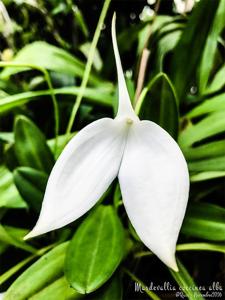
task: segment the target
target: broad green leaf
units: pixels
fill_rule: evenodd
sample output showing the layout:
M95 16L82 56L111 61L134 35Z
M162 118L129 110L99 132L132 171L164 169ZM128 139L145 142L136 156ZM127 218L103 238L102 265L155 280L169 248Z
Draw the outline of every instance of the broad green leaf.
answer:
M213 22L206 41L201 61L200 65L199 76L199 87L201 95L204 91L207 85L211 70L212 70L213 65L215 57L218 41L218 39L221 33L225 26L225 0L220 0L219 3ZM210 5L208 6L211 6L211 2ZM205 27L205 22L204 25Z
M55 151L55 137L49 140L47 140L47 144L53 153L54 151L56 152L54 154L56 159L57 158L58 158L62 151L65 146L65 142L66 140L70 140L77 132L74 132L70 134L69 137L65 134L61 135L58 136L57 146L57 150ZM14 133L8 132L0 132L0 140L2 139L4 142L10 144L12 148L15 141L14 137Z
M33 264L18 277L9 288L6 293L4 300L9 300L14 299L18 300L31 299L29 298L43 289L51 283L63 276L63 267L66 249L68 245L68 242L64 242L66 243L61 244L50 251Z
M17 157L15 153L15 149L14 144L8 144L5 148L4 156L5 164L10 171L13 172L14 169L19 166L19 163Z
M172 59L170 72L172 81L174 82L178 97L181 102L185 101L185 96L188 91L191 87L192 82L196 76L196 71L198 67L201 56L205 46L210 29L211 25L214 20L219 2L218 0L210 1L210 6L208 1L201 1L197 3L190 17L178 43L174 50ZM207 22L205 22L205 18L207 15Z
M58 136L57 146L57 150L55 154L56 158L57 158L62 151L65 146L65 142L67 139L69 140L78 132L74 132L70 134L69 137L65 134L61 135ZM15 141L13 132L0 132L0 140L4 141L6 143L13 145ZM47 140L47 143L52 152L54 152L55 148L55 138L51 138L53 139Z
M75 299L79 300L84 298L84 296L79 294L73 289L70 287L64 276L55 281L48 285L42 290L30 297L29 300L45 300L43 299L50 300L75 300Z
M15 184L20 194L30 207L38 212L40 211L41 206L46 186L48 178L47 174L41 171L33 169L29 167L18 167L20 168L16 168L13 174Z
M191 118L198 117L205 114L209 114L209 113L225 111L225 94L220 94L209 99L204 101L204 102L196 107L187 114L187 117Z
M194 203L196 204L191 204L187 211L181 231L185 234L195 237L213 241L225 241L225 209L219 206L213 204L203 203Z
M13 180L13 176L11 172L4 166L0 166L0 196L1 194L0 201L0 208L26 208L27 206L19 194L14 184Z
M112 206L98 206L85 220L79 227L69 245L65 263L65 274L71 286L80 293L89 293L95 290L104 284L109 279L116 269L123 258L125 241L123 228L121 223Z
M112 299L118 300L122 300L122 293L123 295L122 287L122 283L119 275L117 274L115 274L107 283L94 294L91 294L91 296L86 298L89 300L100 300L98 299L105 300L114 300Z
M209 158L211 158L221 156L225 156L225 140L221 140L223 141L218 141L212 142L196 147L186 148L182 149L186 159L189 161L198 160Z
M180 292L186 294L189 300L204 300L204 299L201 294L191 276L188 272L184 266L181 262L181 261L177 259L178 269L179 267L179 272L175 272L170 269L169 269L174 279L175 279L181 290ZM178 298L182 298L185 296L182 296Z
M206 88L205 93L212 93L217 91L221 89L225 84L225 76L224 78L225 70L225 64L222 65L222 66L214 76L213 79Z
M148 86L143 92L141 97L138 102L136 110L140 118L140 119L149 120L153 121L162 127L172 136L176 139L178 132L178 111L176 95L175 91L172 84L167 75L163 73L159 73L159 74L155 76Z
M179 137L179 144L180 144L182 148L188 148L195 143L212 136L223 132L225 131L225 123L224 112L216 112L204 118L200 121L194 125L190 125L182 132L181 133Z
M42 96L49 96L52 92L49 90L44 90L42 91L30 91L12 95L8 96L0 100L0 113L4 112L9 111L14 108L25 104L31 101L36 101L40 100ZM111 94L111 90L107 89L93 88L86 88L84 92L84 102L87 103L100 105L110 107L112 106L114 100ZM76 87L62 87L64 88L53 89L55 95L78 95L80 88Z
M4 226L0 224L0 241L4 243L9 245L14 246L21 249L29 252L34 253L36 252L36 249L33 247L24 242L22 238L27 234L27 230L19 229L15 227L10 227Z
M53 166L54 162L54 158L52 153L47 145L45 138L43 134L35 124L25 116L19 116L16 120L14 128L15 140L15 153L19 162L21 166L27 166L48 173L50 172Z
M222 157L217 157L208 159L195 161L188 164L189 170L191 172L197 172L216 171L225 171L225 156L220 156Z
M37 66L48 70L66 74L73 76L77 76L82 78L84 72L85 64L64 50L54 46L42 41L38 41L31 44L27 45L19 51L13 60L13 63L29 65L33 66ZM7 78L10 76L22 71L28 70L29 68L8 67L3 70L1 74L1 78ZM90 77L90 82L97 84L100 83L100 79L92 74Z

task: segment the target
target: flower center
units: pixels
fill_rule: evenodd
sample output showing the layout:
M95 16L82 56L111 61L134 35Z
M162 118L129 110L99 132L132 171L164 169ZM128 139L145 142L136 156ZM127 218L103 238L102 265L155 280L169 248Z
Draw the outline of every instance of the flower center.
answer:
M133 124L133 120L130 118L126 118L126 124L128 125L132 125Z

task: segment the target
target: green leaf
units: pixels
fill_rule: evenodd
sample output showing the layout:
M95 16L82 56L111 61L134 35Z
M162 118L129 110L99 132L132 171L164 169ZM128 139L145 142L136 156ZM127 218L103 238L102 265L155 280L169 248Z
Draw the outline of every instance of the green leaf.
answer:
M157 52L155 64L156 64L156 69L158 72L162 72L164 68L163 67L164 60L166 55L168 52L173 50L177 44L180 38L181 34L182 33L180 29L178 30L173 30L162 36L162 38L158 41L157 46Z
M51 95L52 91L50 90L45 90L41 91L30 91L12 95L6 97L0 100L0 113L4 113L13 109L16 107L21 106L31 101L36 101L40 100L42 96L47 96ZM113 98L111 94L111 89L95 88L86 88L84 92L84 102L89 103L95 106L95 104L109 107L112 107L113 102ZM53 89L54 95L78 95L80 88L78 87L62 87L64 88Z
M202 172L191 176L191 182L198 182L202 181L209 180L217 178L225 177L225 171L209 171L205 172Z
M93 67L98 71L100 71L102 68L103 63L99 52L97 48L95 50L93 63ZM91 43L89 42L85 42L87 43L82 44L79 49L83 53L87 60L88 56L88 55L90 51Z
M224 111L225 109L225 93L218 95L206 100L201 104L196 107L192 110L186 115L187 117L192 118L202 116L202 115L211 113L216 112Z
M203 159L216 157L221 156L225 156L225 140L221 140L223 141L217 141L208 143L197 147L187 148L182 149L186 158L186 159L190 161Z
M15 140L15 153L19 162L21 166L27 166L48 173L50 172L53 166L54 162L54 158L52 153L47 145L45 138L43 134L35 124L30 120L24 116L19 116L16 120L14 128Z
M205 203L194 203L196 204L191 204L187 211L185 219L181 230L184 234L203 239L214 241L225 241L225 209L219 206L211 204Z
M9 143L10 144L14 142L14 136L13 132L0 132L0 140L6 143Z
M214 171L225 171L225 156L221 156L223 157L217 157L209 159L201 160L193 162L188 163L189 171L194 172Z
M70 2L67 4L71 5L70 9L71 9L72 12L73 10L74 18L76 23L80 28L86 38L88 38L89 33L87 25L86 25L82 11L77 7L79 6L73 5L72 1L70 4Z
M113 203L115 208L118 209L121 204L122 206L122 197L119 183L116 184L118 185L116 185L113 197Z
M3 242L0 242L0 255L1 255L7 250L8 246L9 245Z
M179 143L182 148L188 148L195 143L212 136L223 132L225 131L225 123L224 112L216 112L206 117L194 125L191 125L187 127L184 131L182 131L179 137Z
M29 207L33 208L35 211L39 212L41 207L42 202L48 178L48 176L46 173L27 167L18 167L20 168L16 168L13 174L14 176L14 181L17 188L20 194L27 203L28 203Z
M5 163L7 167L10 171L12 171L17 167L19 166L19 163L15 153L15 149L14 144L8 144L7 147L5 147L4 157L5 161Z
M104 284L111 276L116 269L123 258L125 241L124 238L124 231L121 223L112 206L98 206L85 220L77 230L68 248L65 263L65 274L71 286L80 293L89 293L95 290Z
M17 278L6 292L4 300L9 300L13 299L20 300L28 299L35 294L51 283L63 276L63 267L66 249L68 245L68 242L65 243L61 244L50 251L33 264Z
M222 66L214 76L213 79L206 88L205 93L212 93L217 91L221 89L225 84L225 80L224 76L225 70L225 64L222 65Z
M204 92L207 85L211 70L212 70L213 65L215 57L218 41L218 39L221 33L225 26L224 20L225 18L225 0L220 0L219 3L213 23L211 24L211 28L208 35L204 49L200 65L199 76L199 87L201 95Z
M224 253L225 255L225 244L217 244L219 243L214 244L210 243L188 243L184 244L181 244L177 245L177 251L208 251Z
M23 268L35 258L36 256L37 255L33 254L18 263L14 265L9 269L2 274L0 276L0 285L1 285Z
M27 234L28 230L23 228L9 226L5 225L4 227L7 233L8 234L19 240L22 240L25 235Z
M14 227L10 227L4 226L0 224L0 241L4 243L9 245L14 246L21 249L29 252L34 253L36 252L36 249L33 247L24 242L22 238L26 235L27 231L27 230Z
M54 46L42 41L38 41L31 44L27 45L19 51L13 60L12 63L22 64L40 67L48 70L82 78L84 72L85 64L64 50ZM3 70L1 74L1 78L7 78L12 75L16 74L23 71L29 70L29 68L8 67ZM92 74L90 77L90 82L96 84L100 83L100 79Z
M176 247L176 251L182 252L183 251L207 251L224 253L225 255L225 244L223 243L205 243L200 242L202 243L190 243L178 244ZM154 255L153 252L149 251L142 251L135 254L136 259L137 258Z
M174 88L170 80L167 75L163 73L158 73L149 84L147 88L145 88L137 104L136 111L141 119L150 120L156 123L166 130L168 133L176 139L178 132L178 111L176 95Z
M43 299L50 300L63 300L61 299L70 300L81 299L85 296L79 294L73 289L70 287L64 276L54 281L48 285L42 290L30 297L29 300L45 300Z
M193 80L196 76L196 71L198 67L200 59L206 43L208 35L210 31L210 27L214 20L219 2L218 0L210 1L210 6L208 1L201 1L197 3L189 19L186 27L182 34L180 39L177 45L174 50L172 59L170 72L172 81L174 82L175 86L178 96L180 102L184 102L186 94L190 88ZM207 15L207 22L205 22L205 18Z
M181 262L181 261L177 259L178 269L179 267L179 272L175 272L170 269L169 270L173 277L174 278L181 289L181 293L183 292L187 296L189 300L204 300L204 299L201 294L191 276L188 272L184 266Z
M127 30L122 32L120 36L122 37L123 35L123 40L121 40L122 47L126 47L127 51L128 49L128 52L132 45L131 46L128 42L131 35L132 34L136 32L134 32L136 29L138 36L138 50L137 48L138 55L140 55L145 47L147 42L149 42L149 33L151 32L152 41L156 39L155 36L157 37L162 31L167 29L168 27L170 28L175 25L176 26L174 22L175 18L172 17L167 15L158 15L155 19L148 16L146 16L146 21L144 23L143 20L140 24L136 25L136 28L133 26ZM137 27L141 25L145 27L141 28Z
M4 207L7 208L26 208L27 206L26 204L20 196L14 184L13 180L13 176L11 172L4 166L2 166L4 165L0 166L0 196L1 194L0 201L0 208Z

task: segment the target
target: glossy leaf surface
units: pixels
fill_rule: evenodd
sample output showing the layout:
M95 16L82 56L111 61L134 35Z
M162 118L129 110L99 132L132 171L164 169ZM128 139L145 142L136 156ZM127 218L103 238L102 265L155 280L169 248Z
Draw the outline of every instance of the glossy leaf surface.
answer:
M89 293L95 290L105 283L111 276L119 264L123 256L124 250L124 234L122 226L114 210L111 206L99 206L93 211L81 225L76 232L68 248L65 264L65 274L71 286L79 292L83 294L85 293Z
M23 116L19 116L16 120L14 128L15 140L15 153L18 160L21 166L25 166L49 173L54 163L54 158L52 153L47 145L45 138L43 134L40 130L32 121L27 118Z
M65 256L65 252L68 245L68 243L63 243L47 253L43 256L23 273L22 273L10 287L7 291L5 296L5 300L9 300L13 299L22 300L29 298L41 290L52 282L59 278L63 275L63 265Z
M191 205L188 209L182 228L182 233L195 237L212 241L225 241L225 209L219 206L213 204L203 203L197 203Z
M56 47L45 42L39 41L30 44L25 47L19 52L17 54L13 61L14 63L21 64L31 65L41 67L53 71L57 72L61 72L69 75L82 77L83 75L85 65L79 60L68 53L64 50ZM25 67L17 68L19 67L7 67L1 74L1 78L6 78L19 72L30 69ZM99 80L94 76L90 78L95 84Z
M196 6L188 21L186 26L176 47L174 50L173 55L171 66L171 78L175 85L177 91L178 97L180 102L184 102L185 95L191 87L193 80L196 75L196 69L198 65L198 62L203 52L204 47L209 33L211 24L214 20L219 1L215 0L210 2L210 5L208 5L208 1L202 1L196 5ZM204 22L206 14L207 16L207 22ZM204 23L204 26L201 25Z
M211 28L208 35L204 49L200 66L200 72L199 70L200 76L199 81L200 92L203 93L206 87L215 58L215 54L217 49L217 45L219 37L222 31L225 26L224 20L225 18L225 2L224 0L220 0L219 3L213 23L211 24Z
M19 194L13 181L13 176L11 172L4 166L0 166L0 196L1 194L0 201L0 208L4 207L7 208L26 208L26 204L23 200Z
M43 199L46 186L48 178L47 174L41 171L36 170L28 167L18 167L20 168L16 168L13 175L15 184L19 192L23 198L28 204L30 207L38 212L40 211L41 205Z

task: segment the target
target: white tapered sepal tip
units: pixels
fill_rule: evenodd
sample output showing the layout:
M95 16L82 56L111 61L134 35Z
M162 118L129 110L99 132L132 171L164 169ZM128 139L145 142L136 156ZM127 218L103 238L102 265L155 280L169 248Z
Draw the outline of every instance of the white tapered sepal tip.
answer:
M188 199L189 189L189 176L186 162L180 149L177 144L168 133L155 123L148 121L140 121L132 125L130 129L124 154L119 173L119 180L124 204L129 218L133 226L143 243L165 263L169 267L175 271L178 270L175 258L175 254L176 244L184 216Z
M104 118L94 122L87 126L74 137L65 148L56 163L50 175L48 182L39 218L35 227L25 238L27 239L62 227L74 221L92 208L107 189L118 173L123 153L126 140L126 131L120 123L108 118Z

